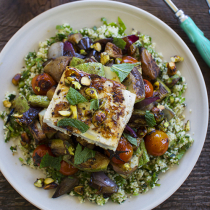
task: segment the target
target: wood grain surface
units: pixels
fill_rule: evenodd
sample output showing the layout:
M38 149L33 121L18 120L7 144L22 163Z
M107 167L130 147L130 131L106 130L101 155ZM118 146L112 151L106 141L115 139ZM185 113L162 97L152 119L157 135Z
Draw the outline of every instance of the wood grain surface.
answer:
M204 147L197 163L190 175L180 188L168 199L157 207L154 209L159 209L163 210L167 209L174 210L186 209L191 210L210 210L210 128L209 126ZM68 2L72 2L74 1L62 0L0 0L0 51L13 35L19 29L30 20L39 14L49 9ZM167 24L185 41L197 60L203 74L208 90L208 94L210 94L210 69L204 62L193 44L189 40L184 32L180 28L177 20L171 10L166 5L163 0L121 0L121 2L127 3L145 10L156 16ZM174 3L194 20L197 25L204 33L207 38L210 39L210 15L208 12L208 8L206 0L174 0ZM13 188L0 172L0 210L33 210L37 209L16 192Z

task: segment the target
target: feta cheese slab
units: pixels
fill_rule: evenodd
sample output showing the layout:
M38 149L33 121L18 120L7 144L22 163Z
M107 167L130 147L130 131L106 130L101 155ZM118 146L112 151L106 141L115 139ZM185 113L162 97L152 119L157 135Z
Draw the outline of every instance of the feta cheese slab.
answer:
M126 90L125 86L115 81L101 77L97 75L91 74L86 73L77 69L73 67L67 67L63 74L54 94L53 98L50 103L44 117L44 121L49 126L66 134L70 135L72 134L80 137L84 139L88 142L96 145L101 147L105 149L109 149L115 151L123 131L131 116L133 109L136 97L136 95ZM70 105L66 97L70 86L74 88L73 85L67 85L66 81L67 77L74 78L77 82L81 82L82 77L88 77L91 81L90 86L84 86L82 85L79 91L89 102L91 98L84 92L88 88L93 88L97 91L98 97L100 104L99 110L95 111L90 109L90 102L81 103L77 104L77 119L87 124L90 128L84 133L82 133L76 128L68 126L64 127L58 127L57 123L60 119L64 119L65 117L60 115L58 111L70 111ZM99 111L105 113L105 119L100 123L93 123L93 119Z

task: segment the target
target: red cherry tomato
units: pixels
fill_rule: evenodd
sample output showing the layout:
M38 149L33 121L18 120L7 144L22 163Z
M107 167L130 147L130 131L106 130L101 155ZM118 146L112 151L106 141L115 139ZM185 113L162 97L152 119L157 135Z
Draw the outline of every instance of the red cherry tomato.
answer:
M48 153L50 156L53 156L53 154L50 148L45 145L41 145L37 146L33 153L32 157L35 164L39 166L41 162L42 157Z
M122 59L121 63L132 63L130 64L136 63L139 61L134 58L130 56L124 56Z
M40 74L36 76L32 79L32 86L33 90L36 95L46 95L47 91L53 86L57 84L56 83L50 75L46 73L42 73L44 74Z
M62 160L61 163L61 167L59 172L62 174L67 176L75 174L79 169L78 169L71 165L66 162L67 161Z
M152 85L148 80L144 79L145 93L145 98L152 97L153 95L153 86Z
M120 141L119 141L117 149L115 153L115 156L117 156L122 160L120 160L115 157L112 158L111 161L117 164L123 164L129 161L131 158L133 154L133 148L131 144L123 137L121 137ZM107 150L106 153L109 157L110 155L110 154ZM119 153L119 154L116 152L122 152L124 153Z
M160 156L164 154L167 150L169 145L169 140L168 136L165 132L157 130L156 131L151 133L151 134L145 136L144 141L145 139L145 146L147 150L148 153L154 156Z

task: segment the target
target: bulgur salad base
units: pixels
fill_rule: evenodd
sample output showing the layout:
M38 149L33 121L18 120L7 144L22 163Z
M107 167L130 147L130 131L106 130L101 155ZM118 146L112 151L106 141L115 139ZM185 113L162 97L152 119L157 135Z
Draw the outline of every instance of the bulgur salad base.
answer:
M84 202L86 199L99 205L104 205L108 200L112 200L113 202L122 203L131 195L137 195L146 192L158 185L158 173L165 172L172 166L178 164L183 155L193 142L193 140L187 132L189 131L188 124L183 113L186 106L185 99L182 95L187 88L185 78L181 76L181 72L177 71L176 73L180 78L178 82L171 88L171 92L159 105L170 108L174 111L175 115L170 121L163 121L158 125L158 129L167 133L169 140L169 147L164 155L156 157L148 155L149 161L134 171L128 178L124 178L117 173L109 165L106 172L107 176L117 184L119 188L117 193L112 194L111 197L105 197L101 194L97 194L97 190L89 186L90 176L90 172L78 171L76 176L80 178L80 182L83 187L84 194L80 195L73 190L68 194L79 198L80 202ZM94 40L112 37L120 38L126 36L121 30L121 27L115 23L107 24L105 19L101 19L104 23L101 27L85 28L78 31L72 29L69 24L64 24L56 27L57 33L55 37L39 43L39 48L38 52L30 52L25 58L26 65L21 71L21 81L18 85L18 94L16 92L6 94L4 101L12 101L16 95L16 98L20 96L28 100L30 95L35 95L31 85L31 81L37 74L41 74L43 72L43 68L42 64L47 61L47 57L49 48L53 43L68 36L71 32L80 33L85 37L89 37ZM5 141L11 140L15 139L16 143L10 148L13 153L18 149L22 151L25 159L20 158L22 165L26 165L34 169L39 169L39 167L34 166L34 162L32 157L35 146L36 148L35 142L30 143L30 148L26 148L21 144L20 131L26 130L25 128L21 130L15 123L13 125L11 121L6 125L4 126L5 134ZM139 39L136 43L137 46L143 46L152 56L155 60L161 71L159 78L165 83L171 82L167 72L168 70L167 63L162 60L162 54L155 52L155 45L152 41L151 37L142 34L135 30L132 30L132 34L139 36ZM48 168L46 169L41 169L45 173L46 177L50 177L58 184L64 176L52 168ZM1 112L1 116L5 123L11 110L9 108L5 111ZM138 149L135 155L138 155Z

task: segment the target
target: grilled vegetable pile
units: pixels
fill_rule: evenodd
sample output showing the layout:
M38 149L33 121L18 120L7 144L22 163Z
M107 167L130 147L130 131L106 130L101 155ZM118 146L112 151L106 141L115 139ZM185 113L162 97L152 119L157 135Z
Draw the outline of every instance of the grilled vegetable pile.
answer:
M174 128L169 129L174 119L177 120L180 115L177 111L177 97L179 97L179 104L183 105L182 99L183 87L177 96L174 90L183 82L178 70L178 63L184 59L179 56L172 57L170 62L162 64L155 58L154 54L144 41L140 33L129 35L124 35L125 25L119 17L119 26L107 24L106 20L102 19L105 26L119 27L119 37L92 38L83 31L66 34L60 34L48 41L47 57L38 60L33 53L26 60L27 66L32 56L38 67L34 75L30 73L31 67L21 73L14 76L12 83L19 88L20 93L18 97L11 93L3 103L8 110L8 115L2 113L2 118L6 119L5 125L8 130L6 140L17 136L21 138L20 143L23 150L29 154L26 164L35 166L37 168L44 168L47 172L47 178L39 178L33 183L36 187L48 190L56 188L52 198L56 198L67 193L85 198L87 189L94 194L101 195L106 201L111 195L113 201L121 202L114 197L129 182L142 170L145 170L145 176L151 177L147 183L145 182L138 188L141 193L157 184L157 174L166 169L162 168L154 170L155 162L164 159L170 160L174 157L180 159L192 142L190 138L189 142L179 145L178 153L173 151L176 145L173 132L180 138ZM121 90L129 91L129 93L135 95L135 103L130 110L130 115L122 129L122 134L112 133L107 120L112 110L107 106L108 100L106 92L102 87L105 81L114 86L112 94L114 103L119 104L115 112L120 110L124 99ZM110 146L108 142L101 144L98 136L89 137L88 131L90 128L100 133L105 138L110 138L116 134L118 141L116 147ZM50 110L53 117L57 119L52 126L45 119L55 97L60 101L63 94L66 102L57 102L54 109ZM181 131L185 132L190 130L189 120ZM125 192L135 194L134 190L128 187ZM116 115L112 114L111 119L117 124ZM28 84L31 94L24 90ZM64 26L57 26L58 31ZM159 172L151 174L150 170ZM64 94L65 87L68 91ZM65 73L71 70L71 74ZM124 108L120 112L122 116Z

